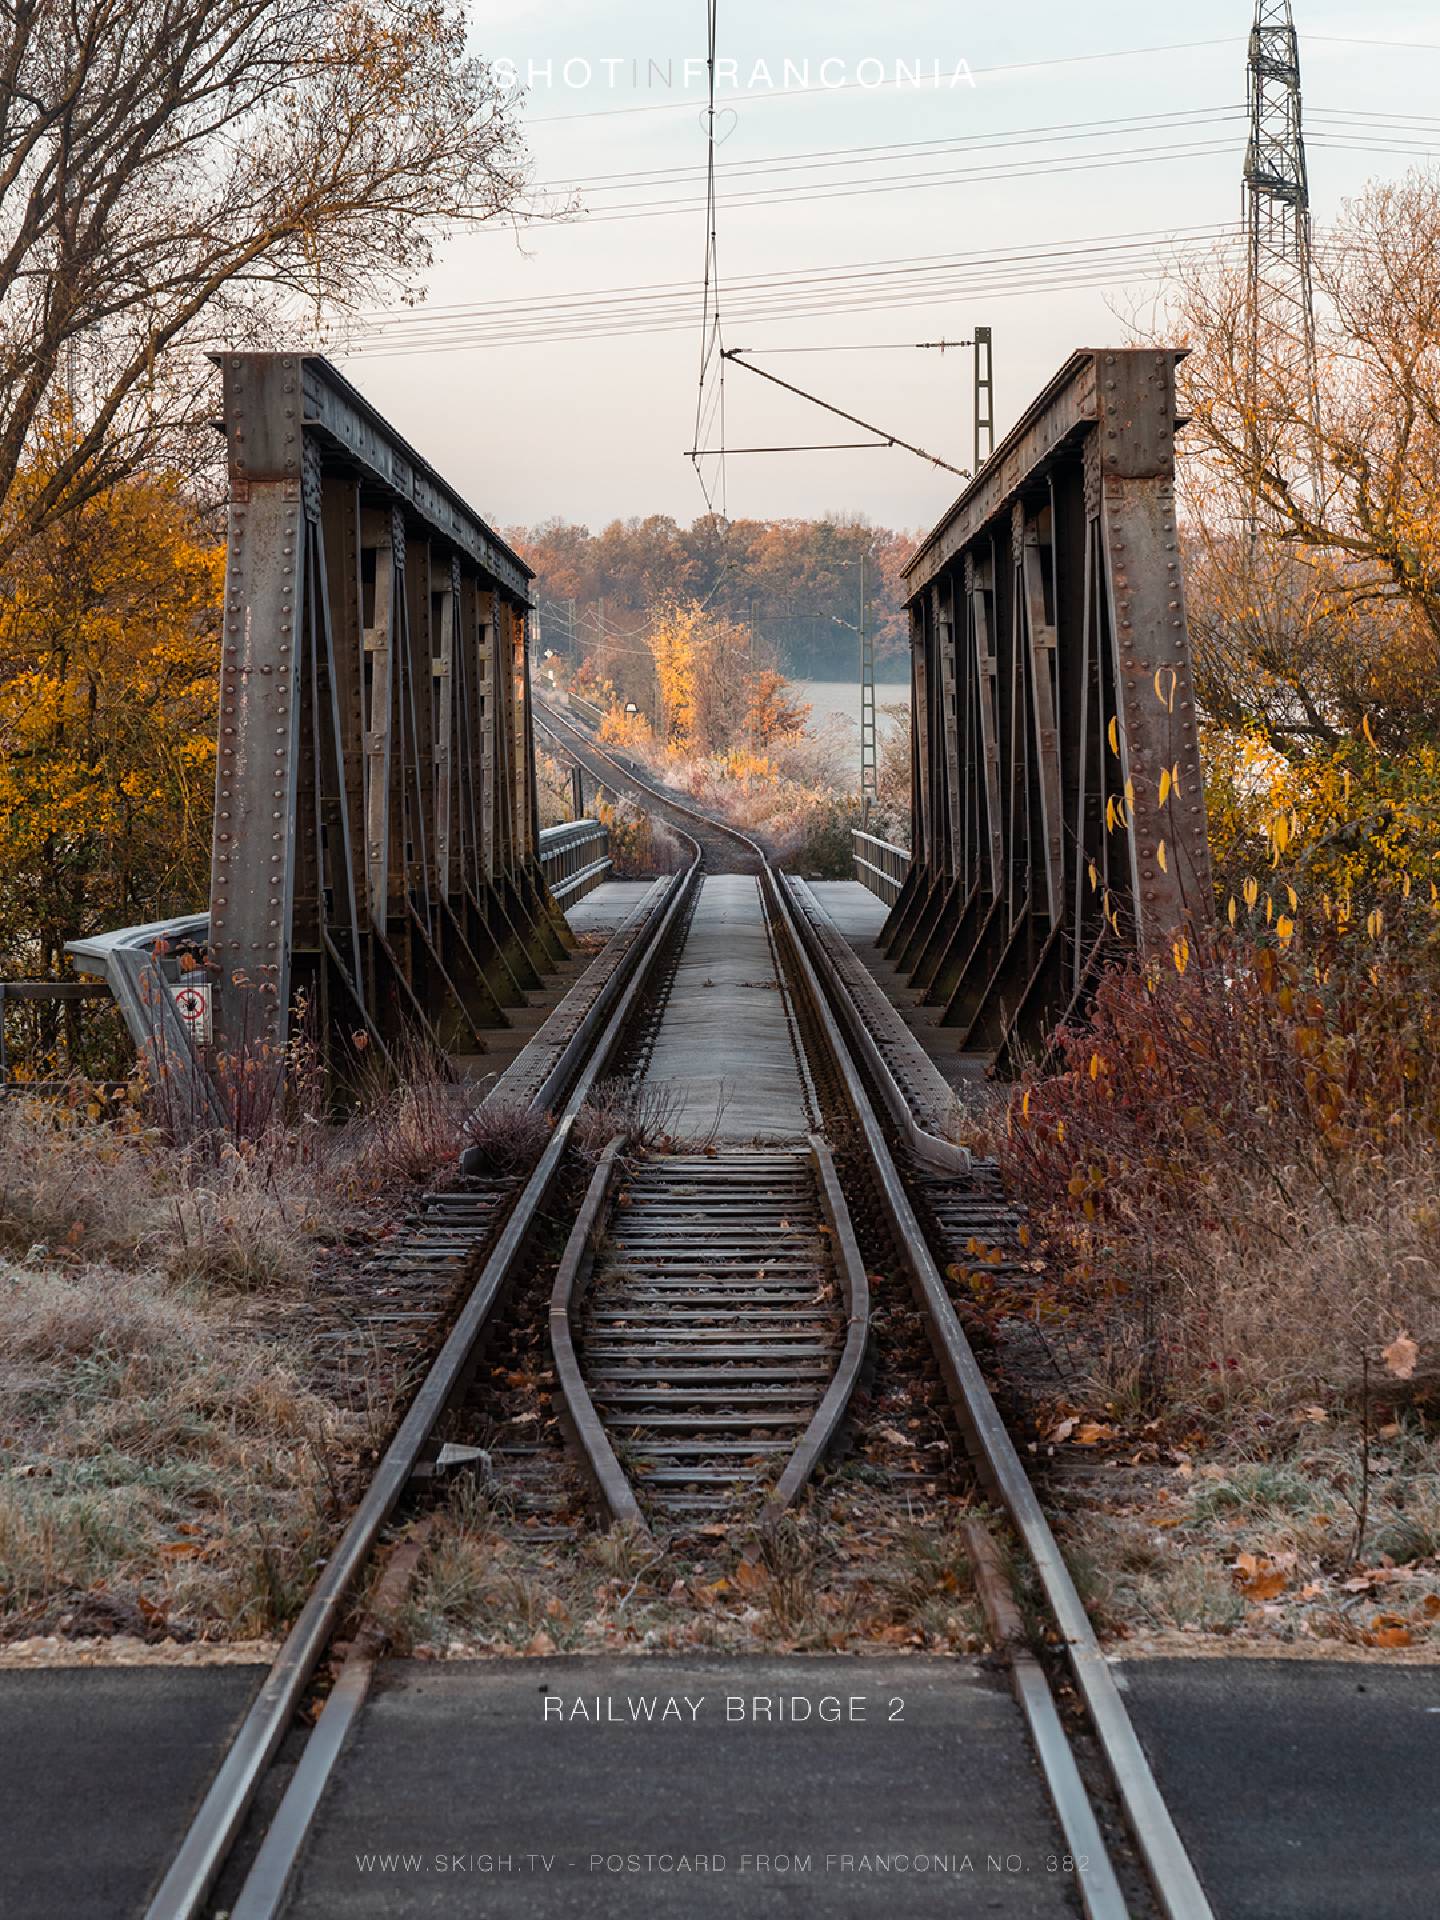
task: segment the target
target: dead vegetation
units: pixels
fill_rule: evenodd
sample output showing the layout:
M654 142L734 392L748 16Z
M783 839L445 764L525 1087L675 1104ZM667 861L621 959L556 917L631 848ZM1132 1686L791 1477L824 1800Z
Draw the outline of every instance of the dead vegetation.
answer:
M659 1542L621 1528L577 1535L574 1541L529 1540L499 1493L470 1475L457 1484L429 1541L418 1579L402 1612L390 1624L400 1644L424 1656L512 1656L556 1653L925 1651L975 1652L988 1644L957 1515L908 1519L891 1499L874 1494L852 1468L829 1474L799 1510L763 1527L756 1512Z
M1440 1012L1427 948L1329 945L1305 953L1237 938L1176 968L1119 971L1104 983L1089 1025L1064 1037L1062 1071L1017 1090L998 1146L1013 1192L1029 1205L1046 1258L1032 1296L990 1301L997 1328L1021 1312L1046 1345L1049 1364L1025 1380L1036 1446L1105 1619L1122 1630L1242 1633L1396 1648L1440 1641L1440 1435L1440 1163Z
M335 1250L369 1242L377 1206L394 1210L407 1186L452 1161L463 1112L463 1089L419 1072L340 1127L309 1120L244 1141L200 1137L181 1145L148 1122L138 1102L107 1119L79 1088L71 1101L11 1099L0 1105L0 1638L124 1633L151 1640L266 1636L293 1616L349 1497L348 1478L389 1414L384 1406L341 1407L307 1382L308 1356L280 1337Z

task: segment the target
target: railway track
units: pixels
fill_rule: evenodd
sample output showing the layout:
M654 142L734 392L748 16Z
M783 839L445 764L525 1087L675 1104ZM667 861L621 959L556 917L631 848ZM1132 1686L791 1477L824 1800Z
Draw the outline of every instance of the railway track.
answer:
M915 1192L928 1220L1003 1236L1003 1199L991 1176L910 1114L907 1128L880 1063L847 1038L834 969L787 886L756 843L654 788L548 707L540 724L578 757L667 817L692 850L685 872L666 882L592 1009L566 1026L563 1082L557 1059L538 1081L556 1125L494 1239L470 1296L290 1636L149 1908L147 1920L192 1920L206 1905L278 1750L307 1698L319 1717L264 1833L248 1830L249 1871L225 1897L231 1920L277 1915L337 1756L361 1711L384 1642L363 1621L323 1707L310 1683L397 1511L415 1521L392 1554L381 1591L403 1587L422 1551L425 1505L443 1445L503 1486L516 1525L557 1541L575 1529L581 1509L667 1539L748 1516L763 1527L798 1500L844 1425L879 1314L890 1340L912 1328L937 1413L962 1437L975 1476L1007 1514L1029 1559L1159 1910L1171 1920L1208 1920L1210 1910L1170 1821L1050 1531L989 1393L918 1221ZM796 1136L638 1151L622 1114L591 1171L574 1145L587 1102L604 1076L656 1061L656 987L671 984L709 858L755 877L809 1125ZM1092 1862L1079 1891L1091 1920L1119 1920L1127 1905L1049 1684L1032 1656L1012 1648L1015 1683L1068 1851ZM569 1445L531 1429L535 1414L511 1405L508 1382L543 1376ZM868 1267L879 1247L897 1255L910 1285L908 1308L872 1301ZM895 1498L935 1496L945 1471L919 1454L893 1476ZM568 1228L562 1250L536 1247L558 1216Z

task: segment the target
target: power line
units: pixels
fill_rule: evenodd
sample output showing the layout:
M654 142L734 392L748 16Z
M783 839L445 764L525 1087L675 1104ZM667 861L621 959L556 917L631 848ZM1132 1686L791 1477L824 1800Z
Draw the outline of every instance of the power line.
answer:
M1239 232L1234 227L1202 230L1197 238L1176 237L1166 258L1152 241L1104 249L1058 249L1052 259L1027 255L957 260L924 268L803 282L771 291L763 286L726 304L730 317L752 325L882 310L890 312L954 303L959 298L981 295L1003 298L1029 293L1147 281L1166 277L1173 261L1208 254L1217 245L1235 245ZM524 313L453 322L408 334L396 327L326 342L327 350L357 357L389 357L488 346L505 346L663 334L692 324L677 300L661 298L551 316L542 302Z
M925 152L957 152L978 145L989 149L1020 145L1049 144L1110 137L1129 132L1159 131L1171 126L1217 125L1244 117L1243 102L1211 107L1168 110L1079 122L1045 123L1031 127L936 137L922 140L808 150L792 154L774 154L728 163L717 161L717 177L726 178L837 166ZM700 170L689 165L558 179L539 183L539 192L625 191L634 183L661 185L695 178Z
M1109 169L1116 167L1200 158L1230 151L1230 141L1218 138L1186 144L1164 144L1122 149L1110 156L1065 157L893 177L868 174L851 181L818 183L813 191L797 193L793 186L750 190L719 197L733 210L752 210L777 205L787 208L824 201L903 191L912 192L938 187L1009 181ZM550 230L690 215L702 209L702 201L690 199L662 201L624 209L606 208L575 218L541 218L517 223L522 227L543 224Z
M993 262L1109 250L1119 246L1154 247L1176 240L1205 239L1236 231L1233 223L1209 223L1185 227L1131 230L1050 243L1017 245L988 251L881 257L873 260L821 263L808 268L784 269L741 277L729 283L732 295L850 280L905 270L918 274L961 264L981 265ZM636 296L672 294L693 298L692 280L637 283L608 289L586 289L527 298L454 303L412 310L406 318L390 308L361 311L356 321L374 320L389 333L397 325L416 324L433 319L502 317L516 309L552 311L612 303Z

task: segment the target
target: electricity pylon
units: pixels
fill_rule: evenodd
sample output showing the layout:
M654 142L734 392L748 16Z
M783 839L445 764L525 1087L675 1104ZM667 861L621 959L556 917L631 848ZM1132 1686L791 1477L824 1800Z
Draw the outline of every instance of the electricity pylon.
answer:
M1299 48L1290 0L1257 0L1249 50L1250 131L1244 178L1248 241L1248 314L1247 425L1251 456L1251 536L1256 534L1258 478L1264 452L1259 419L1261 354L1295 397L1306 436L1313 484L1318 488L1318 391L1310 197L1303 128Z

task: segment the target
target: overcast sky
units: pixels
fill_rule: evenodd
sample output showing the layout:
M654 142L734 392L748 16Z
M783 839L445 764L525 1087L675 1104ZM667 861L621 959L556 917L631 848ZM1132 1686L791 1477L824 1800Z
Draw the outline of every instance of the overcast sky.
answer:
M968 338L975 324L993 327L1000 431L1075 346L1112 343L1154 290L1144 277L1171 243L1197 246L1240 215L1249 0L1210 0L1182 11L1139 0L1030 0L1022 7L719 0L719 54L723 69L718 238L727 345L809 347ZM429 281L425 308L375 318L370 338L340 358L353 379L485 514L507 524L560 516L598 527L614 517L666 512L687 521L706 504L686 451L694 443L703 258L705 0L637 0L597 9L592 0L475 6L473 47L531 80L522 111L539 181L579 194L589 217L512 234L497 227L450 242ZM1434 0L1344 5L1297 0L1315 217L1322 226L1369 177L1440 164L1440 22ZM726 463L726 505L734 517L861 511L880 524L928 525L955 495L959 482L902 451L734 457ZM765 360L772 370L962 467L971 457L969 354L834 351ZM731 446L860 439L864 435L737 369L726 380L727 438Z

